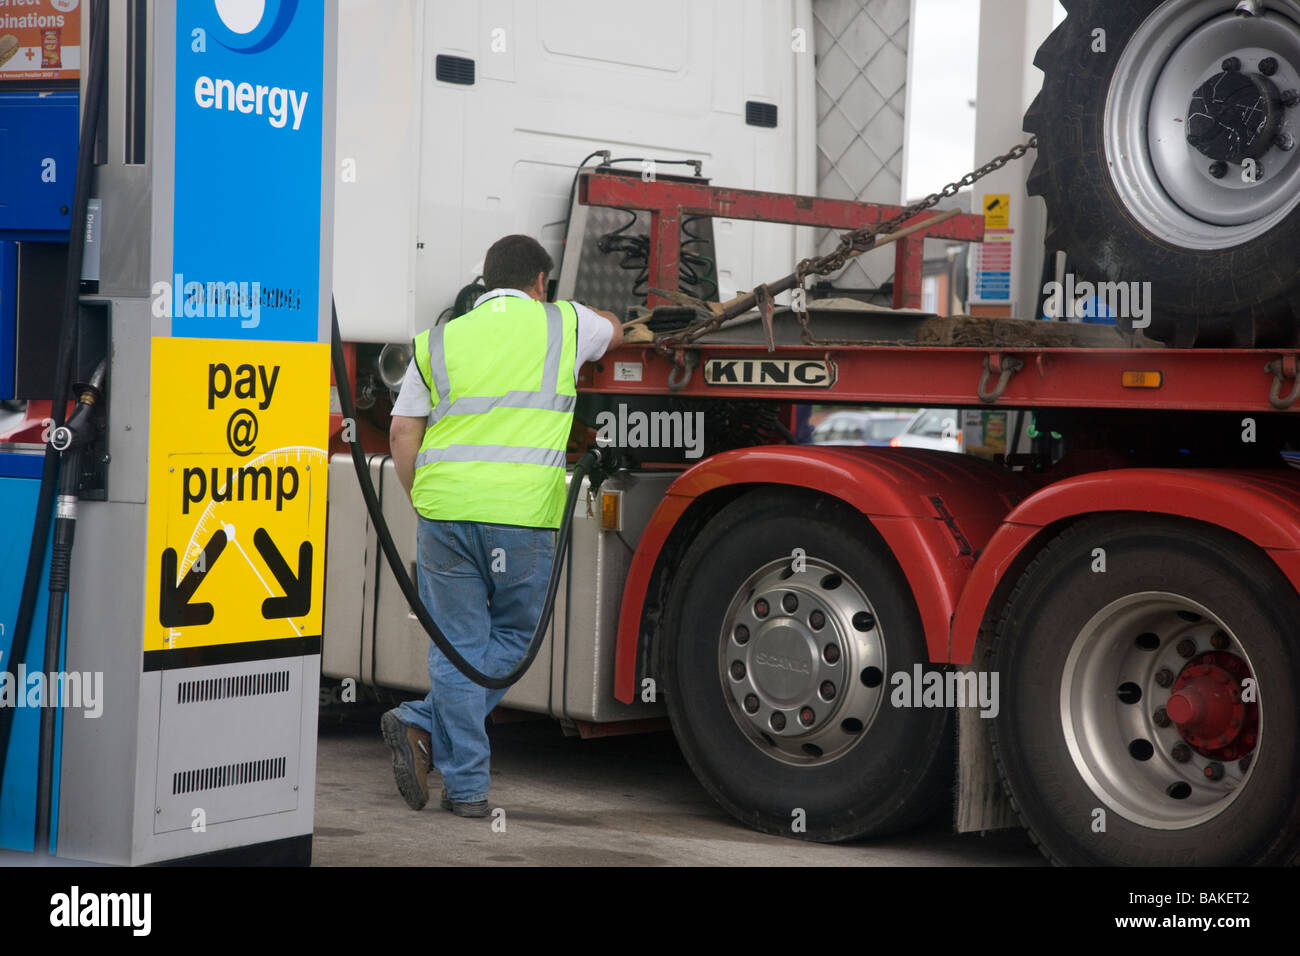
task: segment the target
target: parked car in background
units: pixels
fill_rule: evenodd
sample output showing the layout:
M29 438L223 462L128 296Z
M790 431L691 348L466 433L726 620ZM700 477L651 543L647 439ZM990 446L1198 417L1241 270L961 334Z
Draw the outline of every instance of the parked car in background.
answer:
M852 445L887 446L901 434L913 417L909 412L868 412L844 411L832 413L815 428L811 440L812 444L829 445Z
M963 451L960 411L953 409L922 409L913 416L900 435L890 442L891 447L904 447L925 448L959 453Z

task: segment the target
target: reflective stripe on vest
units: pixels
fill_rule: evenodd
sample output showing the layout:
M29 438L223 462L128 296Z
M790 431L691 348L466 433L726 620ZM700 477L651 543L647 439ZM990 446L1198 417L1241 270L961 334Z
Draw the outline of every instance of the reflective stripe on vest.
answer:
M497 297L455 320L455 329L443 324L415 338L416 364L432 398L423 442L417 455L412 500L420 514L434 520L459 520L557 528L564 495L565 453L575 403L576 315L572 307L513 297ZM531 352L501 352L501 343L528 340ZM545 325L545 351L539 363L541 324ZM463 394L468 389L486 394Z

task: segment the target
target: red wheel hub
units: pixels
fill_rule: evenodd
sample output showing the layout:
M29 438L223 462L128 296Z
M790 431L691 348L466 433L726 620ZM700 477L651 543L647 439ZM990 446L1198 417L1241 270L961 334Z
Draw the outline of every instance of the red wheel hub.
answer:
M1258 703L1242 701L1242 682L1251 676L1246 663L1234 654L1223 652L1208 652L1189 660L1174 684L1165 710L1185 741L1203 756L1225 761L1239 759L1254 750L1258 734Z

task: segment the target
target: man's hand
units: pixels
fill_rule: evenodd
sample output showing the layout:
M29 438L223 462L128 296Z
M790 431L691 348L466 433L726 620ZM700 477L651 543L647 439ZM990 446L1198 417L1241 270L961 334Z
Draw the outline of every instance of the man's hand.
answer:
M416 459L426 428L426 419L394 415L391 420L390 431L390 446L397 476L409 497L412 491Z

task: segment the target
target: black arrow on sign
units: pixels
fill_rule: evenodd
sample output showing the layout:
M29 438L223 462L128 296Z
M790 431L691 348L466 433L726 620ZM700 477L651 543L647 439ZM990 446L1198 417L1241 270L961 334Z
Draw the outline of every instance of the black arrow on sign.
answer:
M224 531L219 529L213 535L203 552L202 560L194 563L178 585L176 579L178 557L175 548L167 548L162 552L160 598L160 621L163 627L201 626L211 622L214 615L213 605L206 602L188 603L226 546L227 537Z
M300 545L298 573L295 577L266 530L259 528L254 535L254 544L285 593L284 597L271 597L262 602L262 616L267 619L302 617L309 611L311 604L311 583L312 549L311 542L305 541Z

